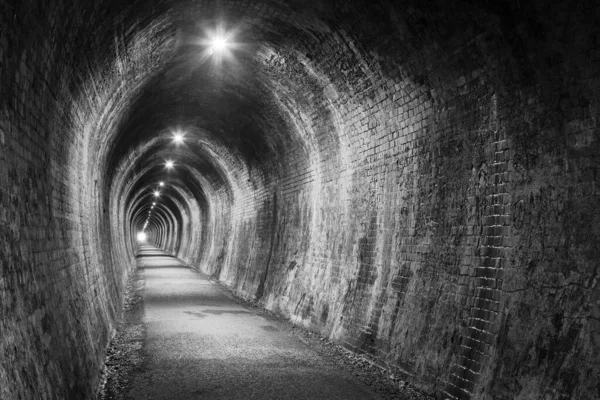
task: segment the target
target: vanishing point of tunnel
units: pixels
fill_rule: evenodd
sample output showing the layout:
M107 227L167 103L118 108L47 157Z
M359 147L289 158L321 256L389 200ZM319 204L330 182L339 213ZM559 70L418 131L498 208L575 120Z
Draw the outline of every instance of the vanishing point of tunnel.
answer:
M116 395L139 399L379 399L373 388L299 339L301 331L390 378L391 383L437 399L600 399L600 2L583 0L0 0L0 399L96 399L109 384L114 358L131 348L129 380L116 388Z

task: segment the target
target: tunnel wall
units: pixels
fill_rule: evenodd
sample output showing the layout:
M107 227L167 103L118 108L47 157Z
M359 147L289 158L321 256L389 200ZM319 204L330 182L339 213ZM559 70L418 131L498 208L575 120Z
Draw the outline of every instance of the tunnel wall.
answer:
M598 60L598 29L592 24L574 24L596 10L582 8L574 19L558 21L557 14L523 14L523 20L485 20L490 26L467 42L461 31L417 50L386 56L374 40L371 52L341 35L322 35L322 54L306 45L310 60L295 53L270 56L268 68L282 78L279 87L303 88L280 93L290 123L304 139L305 145L291 148L283 158L285 165L264 163L264 175L256 189L234 202L227 254L223 267L201 266L244 295L381 363L396 369L417 386L450 398L565 398L598 396L599 353L598 222L598 70L593 66ZM373 31L377 39L378 26L360 19L347 25ZM425 26L436 26L435 17L417 15ZM555 38L550 32L556 25L571 33ZM404 65L390 65L387 59L406 57Z
M89 258L90 252L98 250L97 237L90 235L97 217L92 207L90 192L96 189L89 176L78 177L75 173L82 165L83 139L75 133L85 130L84 122L76 119L70 104L73 95L69 90L69 66L55 61L60 57L55 44L46 40L51 32L35 29L31 21L40 22L34 12L48 11L49 20L42 19L58 40L67 38L67 34L57 22L68 15L65 10L15 10L3 2L2 18L1 69L2 114L0 120L2 206L0 256L2 267L0 279L0 321L2 362L0 366L0 397L8 399L41 397L74 398L92 390L93 381L85 382L91 376L97 379L97 367L111 327L108 323L117 313L118 301L111 301L117 290L108 278L115 271L107 271L111 266Z
M109 208L109 185L105 180L98 156L112 120L115 104L122 97L120 79L127 80L135 85L139 65L152 66L141 53L131 54L124 34L113 38L112 44L121 48L118 53L97 44L104 34L89 35L89 26L108 17L110 10L100 6L86 9L58 2L21 2L3 1L0 8L0 133L0 399L35 398L77 399L88 398L97 390L105 347L113 332L116 319L121 312L124 289L128 273L134 264L131 254L112 241L110 226L116 211ZM105 50L124 58L106 57ZM109 74L121 77L116 80L108 79Z

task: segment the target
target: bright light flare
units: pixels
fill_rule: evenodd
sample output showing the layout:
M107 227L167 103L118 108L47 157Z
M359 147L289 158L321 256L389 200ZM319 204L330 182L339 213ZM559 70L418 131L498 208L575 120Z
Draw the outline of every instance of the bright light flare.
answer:
M174 168L174 161L170 160L167 160L165 164L165 166L167 169L171 169Z
M213 29L205 31L205 37L199 42L207 49L205 54L213 57L214 61L218 64L224 59L233 59L233 50L234 50L240 47L234 40L237 35L237 29L233 29L227 30L224 24L220 23Z
M162 181L160 183L159 181L159 186L162 187L166 184Z
M154 190L154 195L155 197L159 197L160 195L160 191L156 190L155 192Z
M179 132L174 133L173 138L174 143L179 145L184 143L184 139L185 135L181 132L177 131Z
M138 232L137 236L137 240L140 242L145 242L147 239L147 234L145 232L141 231L142 232Z
M220 35L216 35L210 39L210 43L211 45L210 49L212 54L216 52L221 53L228 48L228 41L226 37Z

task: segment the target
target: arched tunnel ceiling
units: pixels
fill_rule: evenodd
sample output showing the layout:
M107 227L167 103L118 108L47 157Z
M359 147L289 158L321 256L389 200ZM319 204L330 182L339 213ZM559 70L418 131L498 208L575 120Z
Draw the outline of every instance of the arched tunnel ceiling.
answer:
M135 170L135 184L126 186L128 193L122 198L130 205L133 193L143 187L154 187L158 181L178 177L169 184L192 187L189 194L203 205L207 205L202 186L210 182L213 189L222 187L231 193L231 177L235 170L280 162L288 144L302 142L301 133L294 130L273 89L282 87L283 93L296 90L303 82L291 80L265 63L265 57L273 58L278 54L292 54L304 50L293 48L297 42L309 47L318 45L319 38L314 35L313 27L327 31L326 24L313 15L308 15L305 4L295 10L294 4L267 3L267 11L256 14L235 2L219 4L212 13L192 2L174 1L160 3L168 10L160 20L165 28L159 29L151 23L152 31L168 36L145 39L173 43L172 52L159 70L148 69L148 76L136 78L144 84L132 85L130 95L126 91L118 112L113 114L107 149L106 161L108 181L127 183L127 178L115 179L115 172L121 167L130 180ZM209 53L211 35L226 34L230 47L223 55ZM174 131L185 132L185 144L176 148L171 141ZM168 174L161 170L168 159L174 160L178 166ZM326 9L320 5L309 12L320 14ZM204 146L221 149L217 152L205 150ZM137 207L143 207L143 202L136 202Z
M438 82L457 79L456 71L477 67L486 60L479 53L468 59L450 58L445 51L460 45L454 41L466 35L479 36L482 43L476 46L492 54L498 47L494 38L485 37L486 24L494 23L501 32L514 16L510 9L487 3L407 2L331 2L267 1L259 3L232 1L199 3L195 1L159 0L150 3L103 3L122 21L123 35L117 38L117 70L133 58L140 60L131 79L122 81L113 109L102 124L104 136L99 139L99 160L104 169L106 181L113 185L111 191L126 203L125 208L146 206L132 194L156 185L157 181L172 178L185 195L180 204L196 201L205 210L211 203L209 192L226 191L230 197L250 182L241 175L251 175L253 169L285 168L288 150L302 148L309 154L314 143L305 127L308 116L298 112L298 106L330 102L338 98L340 93L354 93L371 80L372 66L364 54L376 54L381 74L391 77L409 75L426 89L427 96L439 96L449 87ZM224 34L229 40L229 49L223 53L210 53L211 37ZM328 76L334 75L322 56L335 58L334 67L346 77L333 83ZM100 63L98 69L90 68L87 85L93 85L104 72ZM175 146L170 140L175 131L185 132L185 145ZM164 162L171 159L178 165L172 172L163 171ZM331 114L332 123L340 125L341 116ZM350 71L351 63L356 63L362 72ZM513 38L505 36L509 48ZM528 69L520 65L518 70L527 73Z
M455 4L457 19L452 21L438 19L448 14L446 3L436 2L435 7L412 4L354 2L351 7L344 2L289 2L267 1L257 4L234 1L200 3L193 1L172 0L147 3L132 2L125 4L105 3L126 27L117 47L117 66L133 57L141 60L132 79L123 81L113 110L102 124L104 136L100 139L99 157L107 182L127 182L115 176L119 168L149 169L172 157L180 169L195 170L201 178L195 181L192 174L178 181L178 185L201 186L209 181L215 190L222 187L231 193L234 173L272 165L284 166L287 149L310 145L302 121L308 117L298 114L296 105L331 101L339 91L354 90L329 81L321 57L329 53L327 46L337 45L338 69L345 74L348 62L357 62L366 73L371 67L361 56L364 52L378 54L383 73L398 74L397 68L410 73L423 84L435 83L438 75L452 74L452 65L437 66L422 62L414 54L420 52L424 54L438 47L441 40L451 41L468 15L482 10L472 4ZM231 47L223 54L210 52L210 38L220 34L227 36ZM136 185L127 187L153 186L161 174L153 173L135 174ZM186 148L173 151L168 138L178 129L186 134ZM91 67L89 79L93 84L100 74ZM162 50L148 58L144 54L162 46ZM203 149L204 143L219 151L208 152ZM482 29L474 19L469 29ZM407 61L397 58L402 52L407 54ZM371 78L367 75L358 78L368 82ZM119 51L128 52L133 55L119 55ZM113 193L125 189L113 187ZM195 195L205 189L190 191ZM400 42L391 37L403 37ZM129 192L124 198L131 201Z

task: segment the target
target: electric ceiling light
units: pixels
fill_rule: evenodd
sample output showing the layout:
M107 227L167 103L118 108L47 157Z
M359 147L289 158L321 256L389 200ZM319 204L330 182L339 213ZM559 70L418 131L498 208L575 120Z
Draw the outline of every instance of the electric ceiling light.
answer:
M235 30L227 31L223 24L220 24L213 29L205 32L206 36L201 42L207 49L208 56L213 56L218 62L223 58L233 58L232 49L236 48L237 44L232 41L235 35Z
M183 144L184 140L184 135L182 132L178 131L173 135L173 141L177 144Z
M224 36L220 35L215 35L217 36L212 37L210 42L211 44L211 54L213 54L216 52L220 53L227 49L228 47L228 42L226 38Z
M167 160L165 164L165 166L167 169L171 169L174 168L174 161L170 160Z

